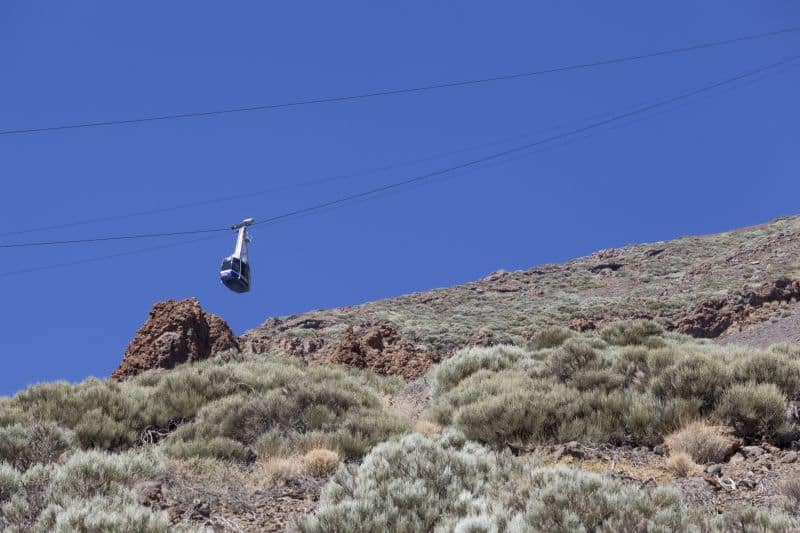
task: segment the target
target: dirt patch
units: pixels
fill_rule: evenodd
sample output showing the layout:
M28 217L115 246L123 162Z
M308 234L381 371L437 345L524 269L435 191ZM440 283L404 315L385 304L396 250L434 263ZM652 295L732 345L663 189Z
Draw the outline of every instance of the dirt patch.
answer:
M786 306L767 320L738 331L729 332L717 341L721 344L733 344L765 349L776 343L787 343L800 344L800 305L792 304Z
M163 478L142 484L135 489L140 503L162 512L174 526L182 525L205 528L217 532L239 531L248 532L270 532L285 531L294 514L308 514L316 508L321 490L327 479L308 476L297 477L272 487L259 487L246 482L238 476L231 475L200 478L183 469L172 466Z

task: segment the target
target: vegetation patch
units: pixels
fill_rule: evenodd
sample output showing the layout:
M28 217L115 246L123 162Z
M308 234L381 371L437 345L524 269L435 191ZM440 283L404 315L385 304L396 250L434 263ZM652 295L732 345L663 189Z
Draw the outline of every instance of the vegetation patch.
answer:
M712 517L690 511L684 506L678 493L666 488L644 491L598 475L564 467L544 467L529 459L512 457L469 442L456 432L450 431L436 439L415 435L406 436L399 441L378 445L358 466L342 467L323 490L319 507L314 514L296 519L292 529L303 533L393 531L403 532L428 531L614 531L783 531L797 526L791 517L779 513L771 514L742 506L736 513Z
M800 370L800 358L796 352L779 347L771 351L747 350L719 346L674 333L668 333L652 322L636 321L614 325L597 333L570 334L546 331L526 349L502 346L461 351L432 371L434 400L426 415L431 421L461 430L468 438L490 445L524 447L534 444L576 441L655 446L667 436L692 421L713 417L734 428L736 435L745 439L778 442L795 428L784 419L789 399L800 395L800 384L794 377ZM702 450L696 447L684 451L702 463L719 455L714 449Z

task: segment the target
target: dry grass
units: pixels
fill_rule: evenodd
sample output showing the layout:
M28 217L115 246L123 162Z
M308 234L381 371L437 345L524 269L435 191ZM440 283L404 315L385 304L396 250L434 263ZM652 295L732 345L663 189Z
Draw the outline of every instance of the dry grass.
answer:
M416 432L429 437L433 437L440 434L442 430L441 426L432 422L425 420L420 420L416 422L414 429Z
M797 514L800 509L800 479L794 478L789 478L780 485L781 492L786 499L785 506L788 511Z
M306 474L306 469L305 464L302 458L298 456L290 456L288 457L270 457L259 461L256 466L256 474L263 484L270 486L281 485L287 481L301 476Z
M694 462L689 454L683 452L679 452L669 457L666 461L666 466L678 477L687 477L695 475L699 475L702 471L701 467Z
M660 485L671 483L675 478L673 472L667 469L663 461L659 461L642 464L625 459L591 459L581 460L568 455L563 455L555 462L545 461L546 466L553 466L559 464L567 465L580 470L608 476L621 473L628 477L644 482L654 480Z
M315 448L305 454L302 461L306 471L310 474L317 477L321 477L330 475L337 469L340 462L340 458L339 454L331 450L323 448Z
M739 445L739 441L726 433L719 427L711 426L701 421L695 421L665 437L664 442L671 454L684 453L689 455L693 461L700 464L719 463L726 461L728 457L734 453Z

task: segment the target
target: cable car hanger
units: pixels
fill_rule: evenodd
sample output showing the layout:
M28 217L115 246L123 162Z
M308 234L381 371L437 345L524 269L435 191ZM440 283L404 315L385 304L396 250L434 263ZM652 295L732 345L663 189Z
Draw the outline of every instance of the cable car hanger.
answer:
M230 290L237 293L242 293L249 292L250 288L250 267L248 255L247 244L251 241L247 228L254 223L254 218L246 218L240 223L233 225L230 229L238 232L235 248L233 254L225 258L222 263L220 270L220 274L221 282Z

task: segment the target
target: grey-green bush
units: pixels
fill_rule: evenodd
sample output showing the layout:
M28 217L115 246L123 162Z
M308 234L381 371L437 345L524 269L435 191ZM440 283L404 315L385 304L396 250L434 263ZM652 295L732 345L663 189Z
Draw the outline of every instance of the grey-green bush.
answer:
M306 533L356 533L381 531L414 532L418 531L499 532L521 533L531 531L565 532L584 531L624 531L629 532L678 531L784 531L797 525L790 517L743 508L717 519L688 511L677 492L664 488L648 492L598 475L564 467L544 467L525 459L497 453L465 441L458 433L448 432L435 440L417 434L375 447L359 466L343 466L323 489L319 506L314 514L296 519L292 529Z
M8 462L23 471L33 464L38 463L47 463L54 460L71 446L72 436L53 422L35 422L28 424L18 423L6 426L0 426L0 460Z
M506 346L460 351L431 373L433 398L425 416L443 426L453 425L469 437L485 444L521 446L532 443L551 443L571 440L653 446L660 443L664 436L690 421L715 414L737 427L739 434L753 438L764 437L780 444L792 429L782 424L786 397L800 396L800 381L796 381L795 365L800 364L785 352L723 347L664 331L658 325L642 321L609 326L598 335L593 333L558 335L559 346L540 349L510 349ZM756 383L765 387L750 389ZM776 392L786 395L782 400Z
M117 496L115 497L101 497L72 503L65 508L54 508L42 518L37 525L41 529L58 533L71 533L76 531L93 532L137 533L165 533L170 530L170 523L165 517L141 506L130 496Z
M396 442L379 444L366 458L360 466L343 466L325 487L316 514L297 520L296 527L303 532L343 532L393 531L403 533L433 530L445 515L466 517L486 509L485 497L493 481L500 481L505 474L498 461L498 454L466 441L454 433L435 440L414 433Z
M775 436L784 425L784 419L788 402L783 392L774 384L759 384L749 383L742 385L735 385L725 392L720 401L716 412L720 419L734 428L739 436L750 438L770 438Z
M433 372L434 394L440 394L445 393L458 383L480 370L498 371L513 367L526 353L522 348L501 345L492 347L472 347L460 351L459 356L447 359L438 365Z

